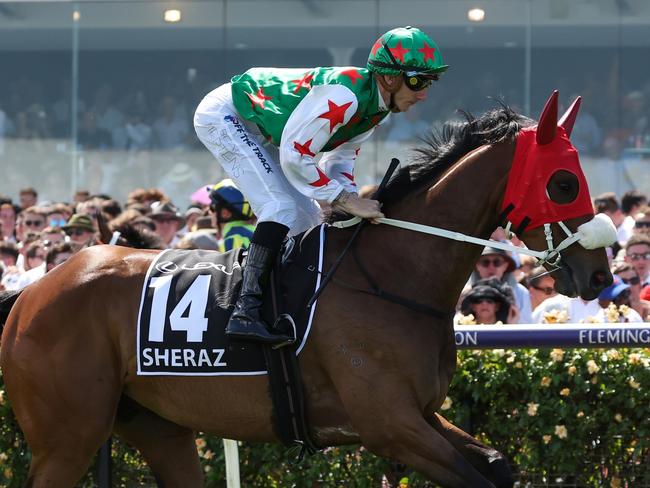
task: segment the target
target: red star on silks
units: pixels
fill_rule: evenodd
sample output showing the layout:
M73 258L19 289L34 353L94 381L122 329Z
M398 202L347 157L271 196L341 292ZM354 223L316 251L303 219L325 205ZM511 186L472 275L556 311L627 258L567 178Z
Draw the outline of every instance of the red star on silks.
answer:
M374 44L372 47L371 52L372 55L374 56L378 50L378 49L382 47L382 40L380 37Z
M349 102L339 106L334 102L328 99L328 104L329 110L317 117L320 118L328 119L330 123L330 133L332 132L334 127L340 123L343 123L345 113L347 109L353 102Z
M310 146L313 140L313 138L303 143L305 144L301 144L296 141L294 141L294 149L295 149L302 155L307 155L313 157L316 155L311 151Z
M348 76L350 79L353 85L355 85L357 80L359 79L363 79L363 76L359 73L357 69L352 68L341 72L341 75Z
M260 108L264 109L264 104L265 100L269 100L273 98L272 97L264 95L262 88L260 87L258 90L257 94L253 95L246 93L246 94L249 98L251 100L252 106L254 109L257 104Z
M422 52L424 57L423 61L427 62L425 61L428 59L435 60L434 55L436 49L431 47L425 42L423 47L419 49L418 48L418 52Z
M398 46L392 47L394 48L389 48L391 52L395 58L400 60L403 64L404 60L404 56L409 50L402 47L402 41L399 41L397 45Z
M311 183L309 183L310 186L319 187L320 187L324 186L328 184L330 180L317 166L316 169L319 175L319 179Z
M354 181L354 177L352 174L344 172L341 172L342 175L352 181L352 185L355 186L357 186L355 182Z
M297 84L295 90L294 88L293 93L297 93L301 88L311 89L311 82L313 78L314 75L311 73L305 73L305 74L301 79L297 80L291 80L292 82Z

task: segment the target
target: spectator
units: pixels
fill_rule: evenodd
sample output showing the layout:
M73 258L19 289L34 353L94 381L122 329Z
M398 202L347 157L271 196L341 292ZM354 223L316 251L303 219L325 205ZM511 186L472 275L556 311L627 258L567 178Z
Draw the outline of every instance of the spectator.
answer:
M19 243L20 242L24 241L26 233L29 231L39 233L46 227L46 215L43 209L39 207L32 206L20 212L18 215L16 227L16 237Z
M15 243L5 241L0 241L0 260L6 268L8 268L16 265L19 254L19 250Z
M641 322L643 321L637 312L631 307L630 300L630 285L623 283L619 276L614 276L614 280L612 284L601 292L598 298L598 302L601 308L595 316L596 322L610 323L615 322ZM620 311L620 307L626 305L625 313ZM609 304L614 304L616 308L612 310Z
M546 274L547 272L545 268L541 266L534 268L528 281L528 288L530 295L532 309L535 310L543 301L556 295L557 293L554 288L554 279L550 274Z
M156 147L164 150L177 149L182 149L186 144L190 132L188 122L177 114L176 106L176 102L172 96L167 96L162 99L160 109L160 116L155 121L153 125L154 141Z
M571 141L581 155L595 155L600 149L602 141L602 132L595 118L587 109L583 104L574 125L571 135ZM573 102L579 95L575 94L567 99Z
M185 219L185 226L184 228L185 232L188 232L196 230L194 227L196 220L200 217L204 216L204 210L200 207L195 205L191 205L187 210L184 215Z
M225 252L240 247L249 247L251 238L255 229L254 221L255 217L247 200L231 179L225 179L213 186L209 194L211 201L211 210L214 217L214 228L218 229L221 240L220 251Z
M220 250L220 244L213 232L203 230L201 231L193 231L186 234L180 239L176 246L177 249L195 249L212 250L216 251Z
M533 314L533 323L552 323L547 317L550 314L561 315L565 318L561 322L578 323L583 322L596 316L601 308L596 300L592 300L588 301L578 297L571 298L560 294L558 294L541 303L535 310Z
M74 195L73 197L73 201L75 204L86 201L90 198L90 192L87 190L77 190Z
M69 242L59 242L48 250L45 261L46 265L46 272L50 271L70 258L79 248L77 245Z
M19 195L20 208L24 210L30 207L33 207L37 205L37 201L38 195L35 189L31 187L27 187L20 190Z
M635 269L628 263L623 263L616 266L612 269L612 273L618 276L624 284L630 285L630 306L645 320L650 320L650 302L641 298L641 281Z
M145 122L142 111L134 110L128 115L128 119L125 127L127 139L127 149L134 151L148 150L152 144L153 130L151 126Z
M43 230L41 234L41 238L46 246L48 247L59 242L64 241L66 236L61 227L48 226Z
M643 206L634 216L634 225L633 234L645 234L646 236L650 236L650 206Z
M619 242L623 247L633 233L635 225L635 215L639 212L641 208L647 205L647 196L636 190L625 192L621 200L621 208L624 218L619 232L620 236Z
M85 150L105 150L110 148L112 144L111 132L97 126L97 118L95 113L91 111L88 111L83 114L81 126L78 132L77 140L80 149Z
M16 210L14 206L9 202L5 202L0 205L0 221L2 224L2 232L1 236L4 240L14 242L16 241L15 233L16 221Z
M151 205L152 211L149 216L154 223L155 227L155 231L161 238L166 248L173 248L181 238L176 234L184 224L184 219L176 207L170 202L155 202Z
M650 237L643 234L638 234L632 236L628 241L625 247L625 262L629 263L636 271L641 281L641 286L644 287L650 285Z
M514 304L512 291L508 285L500 282L497 278L493 278L486 280L479 280L467 293L461 303L461 313L466 316L470 314L473 315L477 324L494 324L498 322L505 323L518 323L517 308Z
M96 243L96 229L92 217L85 214L75 214L65 226L63 226L63 229L73 242L83 246L88 245L92 245Z
M45 261L46 253L45 248L42 241L38 240L31 243L26 247L24 273L22 273L18 280L17 288L21 289L35 282L45 275L46 269Z
M470 284L476 283L479 279L486 279L495 277L503 283L507 283L513 291L515 299L515 303L518 308L520 323L531 323L532 319L532 310L531 306L530 295L526 287L517 282L512 272L514 271L516 266L514 261L507 251L502 250L490 247L483 248L482 254L477 263L470 279Z
M47 208L46 213L46 220L47 226L52 227L63 227L72 214L71 210L65 204L61 203L57 203Z

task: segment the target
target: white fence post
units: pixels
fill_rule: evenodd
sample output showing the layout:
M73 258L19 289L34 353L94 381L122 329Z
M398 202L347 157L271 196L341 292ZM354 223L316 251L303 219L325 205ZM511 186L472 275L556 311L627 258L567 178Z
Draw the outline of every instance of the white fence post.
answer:
M225 456L226 472L227 488L240 488L240 481L239 460L237 440L223 439Z

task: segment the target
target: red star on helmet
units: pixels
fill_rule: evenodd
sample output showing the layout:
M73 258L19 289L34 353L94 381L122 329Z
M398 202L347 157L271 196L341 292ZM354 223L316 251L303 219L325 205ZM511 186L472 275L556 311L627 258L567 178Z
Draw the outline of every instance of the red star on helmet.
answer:
M432 47L428 46L429 45L425 42L423 47L417 50L422 53L424 58L423 61L427 62L427 59L435 60L434 56L436 49Z
M328 184L330 180L317 166L316 169L317 173L318 171L319 179L313 182L309 183L310 186L319 187L320 187L324 186Z
M404 63L404 55L409 52L409 50L405 48L402 47L402 41L399 41L397 45L393 48L389 48L394 57Z
M266 96L263 92L262 88L260 87L256 95L252 95L249 93L245 93L251 101L253 109L256 105L263 109L264 109L264 102L273 98L269 96Z
M340 106L331 100L328 99L328 104L329 110L317 117L320 118L328 119L330 123L330 133L332 132L334 127L339 124L344 122L344 118L346 110L353 102L349 102L341 105Z
M350 79L353 85L355 85L357 80L359 79L363 79L363 77L359 72L357 69L352 68L352 69L345 70L341 72L341 75L348 76Z
M313 74L308 72L300 79L292 80L292 82L297 84L294 90L293 89L293 93L297 93L301 88L311 89L311 82L313 78Z
M294 141L294 149L295 149L302 155L307 155L313 157L316 155L311 151L310 146L313 140L313 138L303 143L305 144L301 144L296 141Z
M372 55L375 56L378 50L378 49L382 47L382 38L379 38L374 44L372 47L371 52Z

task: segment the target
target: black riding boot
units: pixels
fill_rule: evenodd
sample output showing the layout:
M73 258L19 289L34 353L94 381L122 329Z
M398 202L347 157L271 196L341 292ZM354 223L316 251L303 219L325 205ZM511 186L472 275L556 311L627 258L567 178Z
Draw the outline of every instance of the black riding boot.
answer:
M264 288L268 282L275 259L288 229L276 223L265 222L260 223L254 234L248 251L248 255L243 272L241 293L226 328L226 334L229 338L274 344L278 344L292 341L294 337L283 334L273 333L261 317L262 299ZM263 241L273 247L263 245L258 241ZM281 235L279 243L274 241ZM270 227L268 223L278 227ZM284 236L280 231L282 227Z

